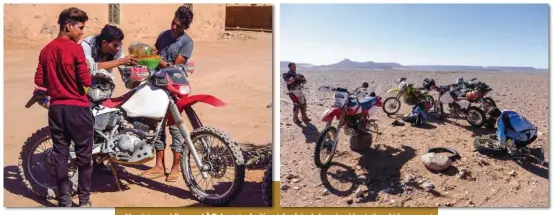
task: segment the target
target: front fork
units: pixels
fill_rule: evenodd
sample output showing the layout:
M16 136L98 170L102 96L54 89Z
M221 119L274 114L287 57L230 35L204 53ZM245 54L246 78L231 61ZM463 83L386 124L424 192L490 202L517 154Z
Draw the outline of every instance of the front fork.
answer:
M205 179L209 176L206 172L210 170L210 166L203 164L198 154L196 149L193 144L190 134L190 133L185 125L185 123L181 116L181 114L177 106L174 101L170 99L169 109L175 122L183 136L187 145L191 152L195 161L195 162L201 171L201 176ZM197 126L200 126L200 122L197 118L194 118L198 120L194 121L191 122L198 122ZM192 114L194 112L190 111L186 111L188 114L188 116ZM195 127L195 125L197 123L193 123Z

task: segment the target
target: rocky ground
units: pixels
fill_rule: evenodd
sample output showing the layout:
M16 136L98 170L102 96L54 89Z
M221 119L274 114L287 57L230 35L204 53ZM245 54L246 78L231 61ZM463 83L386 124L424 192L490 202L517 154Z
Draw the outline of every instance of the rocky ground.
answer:
M474 151L473 142L475 136L495 132L472 128L465 119L448 118L445 122L436 121L431 115L428 125L421 128L412 127L406 123L405 126L391 126L394 119L400 119L401 115L387 116L380 108L375 117L378 121L381 134L368 151L357 153L350 150L346 136L342 135L333 163L329 168L319 169L313 163L314 144L318 137L319 131L324 128L324 123L317 121L320 116L332 102L332 95L317 90L319 86L325 85L353 89L364 81L369 82L371 89L384 98L388 97L386 91L396 86L396 80L404 76L411 82L419 86L424 78L434 78L439 86L455 82L458 76L462 76L467 80L476 77L490 85L494 90L490 95L500 108L511 109L522 114L539 127L538 139L530 147L544 149L547 163L549 142L548 138L549 78L548 73L526 73L476 72L457 73L449 72L377 71L298 71L304 74L308 81L306 93L308 100L309 115L313 121L299 126L292 122L292 104L286 93L283 81L281 81L281 116L280 121L281 143L281 206L286 207L343 207L347 206L362 207L548 207L549 197L548 165L541 166L525 162L520 164L511 160L485 156ZM462 155L448 170L438 173L431 172L425 168L420 159L430 147L452 147ZM410 112L410 106L403 104L399 114Z

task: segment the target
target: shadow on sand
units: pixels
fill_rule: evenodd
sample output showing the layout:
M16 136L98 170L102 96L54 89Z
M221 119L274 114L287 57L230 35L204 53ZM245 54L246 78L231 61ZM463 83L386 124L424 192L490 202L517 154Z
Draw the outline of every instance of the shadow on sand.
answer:
M396 148L386 145L378 145L371 149L358 153L362 155L357 162L364 174L358 176L355 170L351 167L342 163L333 162L327 167L320 170L320 177L322 182L326 189L336 196L348 196L355 192L360 184L366 184L369 190L386 192L392 195L402 194L404 190L400 183L401 179L401 169L403 165L416 156L415 149L408 146L402 146L402 148ZM362 198L360 202L376 201L378 193L372 191L371 194Z
M319 130L318 129L315 125L310 122L304 122L305 125L301 124L295 124L299 127L302 128L302 133L304 134L306 141L306 143L315 143L317 140L320 134Z
M116 165L118 176L121 182L126 181L127 185L122 184L122 192L132 189L133 185L168 194L183 199L195 199L189 191L176 187L162 183L136 175L130 173L124 170L122 166ZM43 206L50 207L56 207L56 205L47 200L41 199L34 195L23 183L18 170L18 166L6 166L4 169L4 189L9 192L32 200ZM240 193L234 201L230 203L230 206L260 206L265 205L261 198L254 198L254 196L262 196L261 187L262 183L258 182L245 182ZM93 170L91 193L99 193L119 192L114 177L110 171L103 171ZM145 169L149 167L141 165L142 166L132 166L132 168ZM189 206L204 206L200 202ZM156 204L153 202L153 206Z

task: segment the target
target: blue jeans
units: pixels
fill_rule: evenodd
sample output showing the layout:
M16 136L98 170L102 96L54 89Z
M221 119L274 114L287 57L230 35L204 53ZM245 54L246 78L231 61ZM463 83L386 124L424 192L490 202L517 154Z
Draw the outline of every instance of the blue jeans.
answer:
M184 148L184 139L177 125L172 125L174 126L169 126L170 133L172 137L172 142L170 146L172 151L175 152L183 152ZM159 138L160 142L156 141L154 145L156 151L161 151L165 149L166 147L166 127L165 127L160 131Z

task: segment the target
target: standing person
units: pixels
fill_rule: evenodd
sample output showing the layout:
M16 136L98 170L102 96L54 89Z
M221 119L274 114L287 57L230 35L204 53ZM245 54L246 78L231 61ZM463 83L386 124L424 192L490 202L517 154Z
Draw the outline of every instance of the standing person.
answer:
M165 68L180 64L186 64L191 57L193 49L193 41L191 37L187 35L185 31L190 27L193 19L193 14L191 10L185 6L181 6L175 11L175 15L171 23L171 29L161 32L158 37L155 44L154 54L160 54L163 59L159 64L159 68ZM169 127L170 133L172 137L172 142L171 147L174 157L171 170L166 179L169 182L174 182L178 180L181 175L179 163L184 149L184 139L177 125ZM166 146L166 136L165 129L162 129L160 136L161 141L157 141L155 145L156 155L156 163L154 167L142 173L142 176L147 177L157 177L165 175L166 170L164 166L164 150Z
M285 82L288 90L288 94L290 97L294 105L293 109L294 121L296 124L300 124L301 122L298 117L300 111L301 109L302 120L306 122L312 121L308 117L306 111L307 106L306 104L306 100L305 96L302 91L302 84L307 83L303 75L296 73L296 64L291 61L288 65L289 71L283 74L283 79Z
M46 89L50 98L50 104L48 115L56 162L56 175L58 191L58 207L71 207L70 184L68 174L69 145L71 140L75 145L76 160L78 167L78 186L79 206L91 206L90 195L92 163L93 128L93 119L86 92L91 83L91 77L82 47L77 43L82 35L88 17L85 12L75 7L71 7L62 11L59 16L58 22L60 29L58 37L49 43L41 50L35 78L35 84Z

